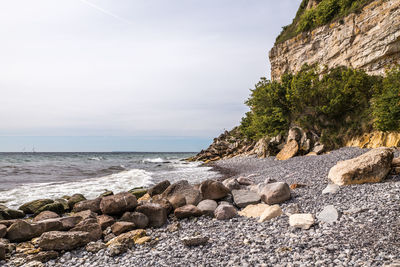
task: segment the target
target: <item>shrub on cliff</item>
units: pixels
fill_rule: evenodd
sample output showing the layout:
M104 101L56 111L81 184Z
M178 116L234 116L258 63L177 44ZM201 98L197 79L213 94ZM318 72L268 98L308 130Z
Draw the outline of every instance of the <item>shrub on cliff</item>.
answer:
M288 129L290 124L295 124L320 135L324 144L331 148L340 147L345 137L361 133L370 130L372 118L370 110L372 97L381 91L382 77L367 75L364 71L350 69L343 67L332 69L320 77L319 72L316 68L305 65L300 72L295 75L286 74L282 76L281 81L269 81L264 78L256 86L247 102L251 110L242 121L240 129L248 138L257 139L265 135L274 136L279 133L285 133ZM389 80L387 83L392 84Z
M400 67L398 67L388 72L382 83L381 91L376 93L373 100L373 114L375 119L374 124L375 128L382 131L400 131Z

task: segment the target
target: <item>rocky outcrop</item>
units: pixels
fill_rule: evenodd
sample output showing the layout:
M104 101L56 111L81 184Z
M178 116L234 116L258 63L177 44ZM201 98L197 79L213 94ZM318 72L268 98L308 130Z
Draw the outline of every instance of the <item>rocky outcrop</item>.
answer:
M353 137L352 139L346 142L346 146L365 148L369 148L390 147L400 147L400 132L386 132L374 131L376 132L368 133L363 134L365 135Z
M329 171L328 178L334 183L338 185L344 185L368 183L373 183L382 181L389 173L392 167L393 153L392 149L388 148L376 148L356 158L339 162Z
M332 68L340 66L345 66L357 69L363 69L370 74L383 74L386 67L400 62L400 2L397 0L377 0L363 8L361 14L352 14L342 19L327 25L318 28L310 32L303 33L282 43L275 45L271 50L269 54L271 65L271 76L273 80L279 79L285 72L297 73L304 64L312 65L317 63L322 67Z

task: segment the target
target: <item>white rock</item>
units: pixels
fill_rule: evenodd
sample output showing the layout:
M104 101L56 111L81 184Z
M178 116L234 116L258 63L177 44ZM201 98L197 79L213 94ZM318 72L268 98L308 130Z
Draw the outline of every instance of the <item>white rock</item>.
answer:
M326 188L322 191L322 194L334 194L338 192L340 188L339 185L333 184L328 184Z
M264 222L272 219L273 218L277 217L283 214L282 209L278 206L280 205L272 205L274 206L269 206L261 215L259 221L260 222Z
M337 221L339 217L339 213L333 205L327 205L317 216L318 220L325 223L331 224Z
M289 216L289 222L290 226L297 228L300 228L306 230L310 228L315 222L314 217L312 214L293 214Z

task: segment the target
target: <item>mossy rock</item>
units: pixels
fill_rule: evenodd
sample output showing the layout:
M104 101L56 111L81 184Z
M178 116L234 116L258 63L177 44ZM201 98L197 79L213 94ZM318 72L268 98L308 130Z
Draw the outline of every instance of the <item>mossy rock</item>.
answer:
M61 203L63 206L65 211L68 211L69 210L69 206L67 200L63 198L59 198L61 199L56 199L55 202Z
M34 214L42 207L48 204L50 204L54 202L53 200L49 199L40 199L36 200L26 203L19 207L19 210L21 210L26 214Z
M24 212L20 210L16 210L10 209L5 206L0 204L0 220L8 220L24 218L25 217L25 213Z
M54 202L46 205L40 208L35 214L36 215L37 215L44 211L51 211L56 213L60 215L64 213L64 205L62 203L58 202Z
M72 209L76 203L78 203L87 199L81 194L75 194L69 198L68 201L69 208L72 210Z
M130 193L134 195L138 199L145 195L146 194L148 190L146 188L142 187L137 187L135 188L134 188L128 191Z
M111 191L108 190L106 191L99 196L100 197L105 197L110 196L115 194Z

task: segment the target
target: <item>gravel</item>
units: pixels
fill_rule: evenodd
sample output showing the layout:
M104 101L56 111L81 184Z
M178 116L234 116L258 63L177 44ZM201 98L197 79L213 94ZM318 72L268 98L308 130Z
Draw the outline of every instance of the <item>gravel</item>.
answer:
M259 183L267 179L273 179L291 184L297 183L307 185L292 190L292 199L280 205L285 212L298 206L302 213L318 214L328 205L332 205L342 214L336 223L328 224L320 222L316 218L316 224L308 230L295 229L289 226L288 216L284 215L263 223L258 223L256 219L237 217L230 220L220 221L207 217L180 220L180 231L168 232L167 225L158 229L147 229L154 241L144 245L138 245L121 256L109 257L104 250L94 253L78 250L66 253L58 259L49 261L45 266L381 266L399 259L400 249L400 176L390 176L382 183L357 185L341 187L336 194L322 194L322 190L328 185L327 175L330 169L337 161L353 158L367 151L355 148L343 148L324 155L296 157L285 161L277 161L273 158L260 159L254 158L234 158L213 163L221 170L225 170L237 177L249 175L254 182ZM208 244L189 248L183 244L181 239L195 236L209 237ZM170 223L174 220L170 217Z

